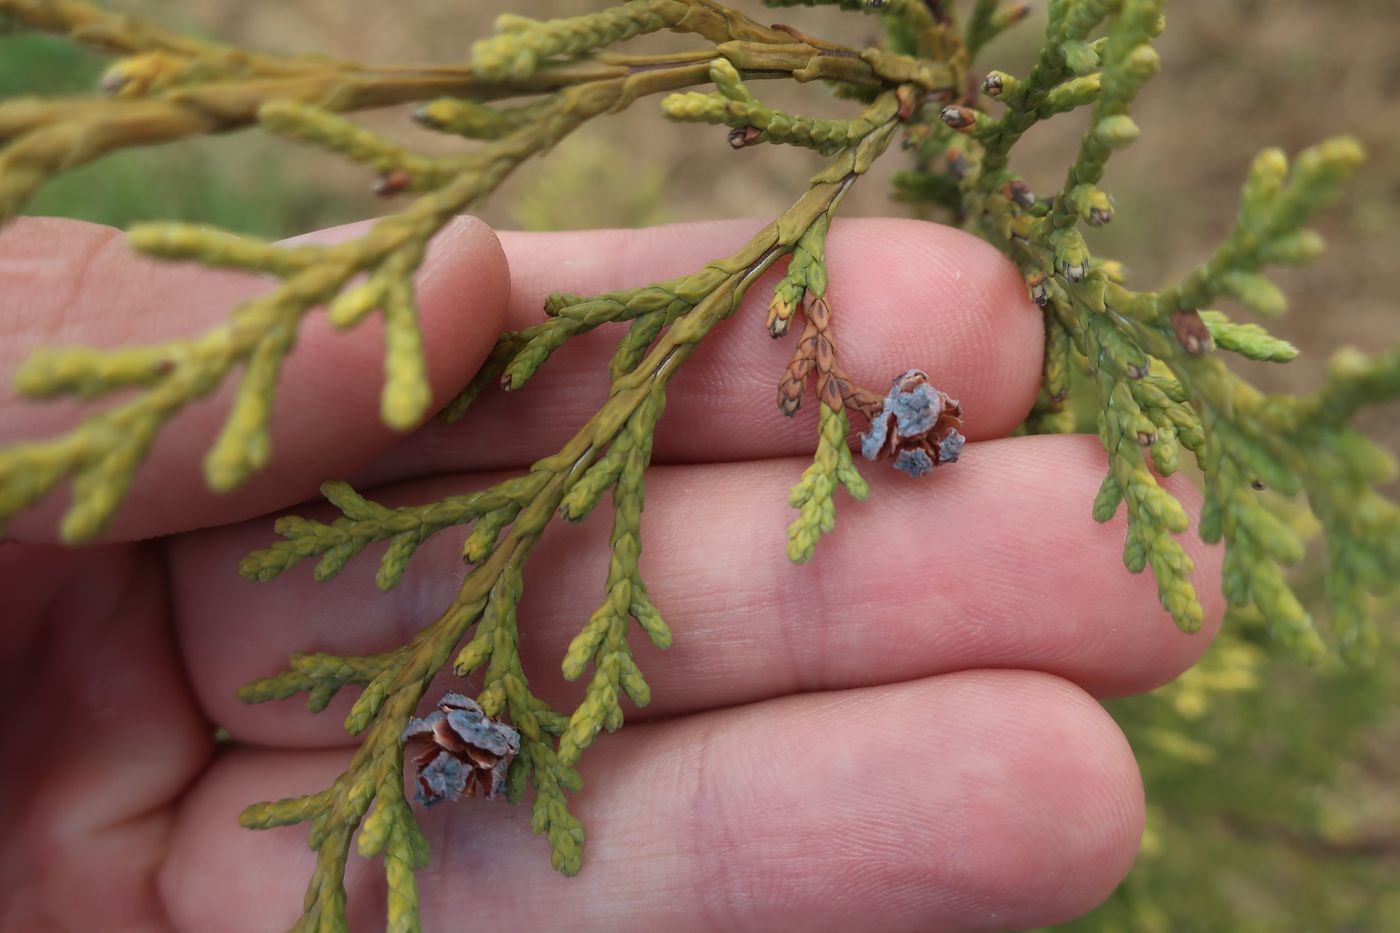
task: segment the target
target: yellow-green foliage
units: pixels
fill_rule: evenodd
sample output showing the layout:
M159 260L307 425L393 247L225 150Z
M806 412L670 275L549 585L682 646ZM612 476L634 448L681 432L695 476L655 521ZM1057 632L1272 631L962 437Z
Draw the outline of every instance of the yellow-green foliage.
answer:
M1209 307L1228 299L1264 316L1285 310L1267 267L1316 258L1322 243L1305 225L1363 158L1357 142L1331 139L1289 161L1271 149L1250 170L1236 226L1213 256L1178 284L1153 292L1129 290L1118 264L1092 254L1079 228L1115 219L1103 176L1114 153L1140 137L1131 103L1161 64L1151 42L1163 29L1162 0L1051 0L1045 44L1029 74L972 72L976 53L1026 14L1024 4L841 0L835 6L880 17L884 38L877 47L852 47L768 26L710 0L638 0L570 19L542 22L506 15L462 64L393 68L325 58L268 56L182 36L72 0L0 0L0 12L21 28L47 31L117 56L95 96L0 102L0 223L17 213L45 180L114 151L250 127L329 150L376 173L381 190L413 197L356 239L333 245L284 246L199 226L145 224L129 231L131 247L152 256L260 272L280 279L279 287L232 310L228 322L194 338L123 350L59 349L37 352L13 377L28 397L128 395L63 436L0 449L0 523L72 480L63 537L77 543L102 533L163 426L238 372L235 403L204 467L213 489L233 489L269 460L268 424L282 363L308 313L323 304L333 325L351 329L377 313L386 325L381 419L407 431L431 412L412 278L431 236L532 157L546 152L587 121L659 94L670 119L730 126L734 146L785 143L812 148L829 159L802 197L738 251L680 278L598 296L552 295L544 324L501 335L485 366L443 414L457 420L492 382L520 389L569 338L608 323L631 321L612 361L610 398L560 451L488 490L412 507L387 508L334 481L322 490L343 515L329 524L293 517L277 523L282 540L245 558L243 575L265 581L314 556L317 579L328 580L372 542L387 541L377 582L393 588L424 539L461 525L469 571L452 603L405 645L375 656L293 655L285 672L243 688L249 703L305 694L318 711L343 687L363 688L345 724L362 742L348 769L320 794L250 806L242 821L253 828L307 822L316 859L302 929L345 928L344 867L356 829L362 856L384 855L391 929L417 929L415 874L429 855L403 791L401 736L432 677L452 659L458 675L480 672L485 713L508 717L522 739L506 788L516 802L534 785L531 827L548 837L556 869L579 871L584 833L566 798L581 785L573 764L601 731L623 724L622 693L641 706L651 694L625 640L632 619L659 648L672 640L638 573L644 478L669 379L768 267L793 256L770 307L769 332L781 337L798 308L826 292L823 235L843 196L902 135L914 164L895 178L898 198L940 209L999 248L1022 270L1046 323L1045 389L1027 430L1067 430L1070 387L1087 394L1110 467L1091 511L1101 522L1127 511L1126 567L1154 572L1162 603L1184 630L1203 620L1183 547L1186 511L1158 482L1191 456L1205 477L1204 538L1226 542L1225 592L1239 614L1264 620L1280 642L1311 656L1326 644L1283 574L1304 550L1294 529L1271 513L1259 489L1306 500L1326 540L1331 633L1347 656L1365 662L1378 644L1369 601L1400 580L1400 509L1377 490L1395 475L1393 462L1349 425L1361 407L1400 396L1400 346L1376 357L1339 353L1324 387L1304 397L1266 395L1230 372L1221 351L1281 363L1296 353L1287 343ZM524 563L554 514L583 521L610 491L615 515L604 597L562 659L570 679L593 670L580 706L559 712L534 694L519 659L517 621ZM793 490L789 556L803 562L833 525L835 487L867 494L847 444L849 409L871 404L827 363L815 459ZM1011 166L1015 145L1036 123L1081 111L1089 124L1060 190L1038 199ZM481 143L449 156L423 155L352 120L358 111L413 101L421 125ZM868 105L849 120L791 114L764 105L751 81L787 77ZM1189 716L1207 694L1247 686L1258 663L1253 650L1225 647L1220 662L1189 677L1173 693L1176 713ZM665 28L693 38L692 52L636 57L601 51L620 40ZM1146 731L1160 754L1199 763L1215 752L1176 728Z

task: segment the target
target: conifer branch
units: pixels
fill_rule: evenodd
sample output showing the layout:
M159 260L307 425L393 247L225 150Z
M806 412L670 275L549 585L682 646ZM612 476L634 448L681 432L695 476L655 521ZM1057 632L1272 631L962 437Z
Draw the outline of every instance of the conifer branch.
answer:
M85 541L100 533L116 510L159 430L178 410L215 390L237 364L246 366L234 411L206 461L206 475L213 489L233 489L268 461L272 452L266 431L282 360L294 344L301 321L317 304L328 303L331 322L349 328L380 308L386 321L386 364L382 414L386 424L404 431L420 422L430 401L410 281L432 236L452 217L492 191L523 161L549 148L590 118L624 108L639 97L686 86L708 72L707 60L592 79L564 89L543 106L536 120L466 156L429 161L379 139L328 111L281 99L260 105L259 118L277 129L373 165L392 189L428 192L404 211L379 222L364 239L330 247L281 247L194 227L143 227L133 232L132 244L160 256L207 260L209 264L260 269L283 276L281 287L236 309L230 322L198 338L156 347L109 351L83 349L43 351L26 363L18 378L22 392L37 397L73 392L88 398L137 384L147 390L137 399L92 417L65 437L19 445L0 453L0 521L40 500L68 475L75 479L74 503L63 526L66 541ZM587 328L568 316L561 325L532 336L511 379L518 385L568 336ZM0 188L16 175L0 164ZM24 141L0 151L0 163ZM351 286L352 280L367 273L367 281ZM635 355L636 343L619 352Z
M1352 410L1334 422L1298 425L1299 399L1263 397L1209 355L1219 332L1223 346L1256 358L1287 358L1289 349L1257 327L1246 331L1217 312L1200 315L1200 306L1223 297L1235 298L1260 314L1280 314L1283 296L1259 271L1268 262L1304 263L1320 253L1321 241L1303 227L1311 213L1328 202L1362 157L1352 140L1333 140L1301 155L1290 178L1283 154L1270 150L1259 158L1245 186L1238 225L1215 255L1179 285L1158 293L1129 292L1112 265L1095 261L1074 225L1080 218L1099 225L1113 220L1108 198L1098 187L1107 154L1138 136L1125 108L1157 66L1148 42L1160 29L1160 2L1125 0L1112 8L1086 0L1053 17L1041 63L1025 83L994 71L985 84L1008 109L1000 119L945 109L942 121L981 144L975 156L946 145L960 191L979 211L983 234L1022 265L1032 296L1047 311L1046 403L1035 422L1045 428L1067 393L1074 360L1083 360L1100 403L1099 432L1112 466L1095 503L1094 516L1105 522L1126 502L1129 528L1123 558L1131 571L1153 568L1163 605L1183 629L1194 630L1202 617L1185 552L1172 536L1186 531L1186 514L1147 468L1142 455L1161 476L1176 472L1180 446L1192 451L1207 475L1207 507L1202 519L1203 538L1227 541L1226 594L1233 605L1258 607L1282 642L1311 657L1323 650L1317 630L1284 578L1282 567L1301 559L1301 546L1258 500L1256 489L1264 485L1288 495L1306 491L1330 538L1334 632L1349 655L1362 659L1376 642L1364 594L1388 592L1400 567L1394 560L1397 507L1371 492L1393 468L1388 457L1344 425ZM1040 117L1053 93L1078 81L1066 73L1100 66L1099 93L1081 98L1094 107L1093 123L1062 191L1047 205L1001 167L1010 143ZM1379 401L1385 397L1393 355L1356 363ZM1077 45L1104 16L1111 16L1107 38ZM1351 490L1344 501L1368 503L1365 516L1332 499L1339 487ZM1151 376L1162 365L1170 377Z
M572 765L601 730L622 725L621 692L642 706L651 694L624 641L627 621L633 617L658 647L668 646L672 635L649 600L637 569L643 472L649 461L651 437L669 379L714 326L734 312L750 284L831 212L850 185L888 145L897 125L892 119L833 161L792 209L766 227L741 251L692 277L624 294L659 293L670 296L688 280L711 285L688 312L674 321L636 367L616 374L610 400L568 444L524 475L487 490L420 507L391 510L363 499L343 484L328 485L326 494L346 514L331 525L285 518L278 528L289 540L248 556L242 568L247 577L272 577L306 556L322 555L317 579L328 579L372 540L394 539L381 564L380 586L396 583L412 550L431 533L474 518L480 522L506 508L512 513L491 531L501 540L481 553L448 609L403 648L370 659L297 655L288 671L245 687L243 698L254 703L310 691L313 708L324 708L335 691L348 684L365 685L345 723L350 734L363 734L359 752L331 788L294 806L284 801L256 805L244 812L243 824L256 827L308 821L318 862L307 896L303 929L318 929L344 923L344 891L339 886L351 836L375 800L380 801L361 835L363 854L385 851L391 887L390 925L406 923L416 898L411 868L421 866L418 831L392 782L401 781L401 737L428 684L466 638L452 668L461 677L486 668L478 702L487 716L508 715L523 745L511 768L506 794L519 800L527 779L536 787L531 826L550 839L554 867L570 875L580 869L583 828L569 812L565 792L581 786ZM609 488L613 489L615 516L606 601L579 633L563 663L566 674L577 678L591 661L596 669L582 704L566 718L533 694L519 658L515 611L521 592L520 569L555 511L574 521L586 516ZM556 322L588 302L562 297L552 302ZM592 301L626 308L625 301L606 296Z

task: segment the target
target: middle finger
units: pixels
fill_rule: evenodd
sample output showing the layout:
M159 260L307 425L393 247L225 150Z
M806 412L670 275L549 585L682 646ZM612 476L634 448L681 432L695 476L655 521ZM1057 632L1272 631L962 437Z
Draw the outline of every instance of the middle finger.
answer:
M973 444L961 464L920 482L883 467L867 470L874 490L865 504L840 497L838 530L820 545L813 563L794 567L785 557L786 493L805 465L796 459L656 468L648 474L641 571L654 601L676 634L673 648L661 653L634 636L634 655L653 688L654 703L633 718L673 715L793 693L889 683L957 670L992 667L1036 669L1067 678L1100 695L1144 691L1177 675L1196 659L1210 637L1181 635L1158 605L1151 576L1127 574L1121 563L1122 519L1099 526L1088 511L1104 469L1103 452L1087 437L1041 437ZM449 604L465 572L459 558L460 535L442 534L421 547L399 588L386 595L375 590L376 550L366 551L332 583L316 584L304 566L269 584L245 584L231 572L239 556L270 541L272 524L266 519L171 539L170 554L177 628L191 678L209 716L245 741L281 745L327 745L351 742L339 725L354 696L342 696L321 716L295 702L242 706L233 695L241 683L280 671L289 652L307 650L364 655L398 646ZM522 660L535 690L566 710L582 689L563 682L558 671L567 644L603 597L609 522L601 513L580 527L551 527L528 564L520 620ZM1195 577L1210 632L1222 612L1215 552L1192 537L1182 541L1199 567ZM483 477L443 478L380 492L383 501L413 504L484 484ZM1193 511L1198 498L1186 482L1168 480L1167 487Z

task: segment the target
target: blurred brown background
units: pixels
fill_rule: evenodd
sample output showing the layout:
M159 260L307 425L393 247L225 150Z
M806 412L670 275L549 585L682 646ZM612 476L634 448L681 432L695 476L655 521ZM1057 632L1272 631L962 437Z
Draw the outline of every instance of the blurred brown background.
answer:
M1371 159L1340 205L1317 223L1333 248L1325 260L1310 269L1280 273L1296 312L1274 326L1308 352L1290 367L1259 366L1251 375L1271 387L1312 385L1329 350L1344 343L1375 351L1400 336L1400 46L1400 3L1388 0L1327 4L1304 0L1216 0L1210 3L1168 4L1168 29L1159 43L1164 72L1146 88L1134 110L1144 139L1112 161L1106 181L1118 204L1118 220L1097 238L1101 249L1127 262L1135 286L1153 288L1188 270L1208 254L1233 220L1237 189L1255 152L1269 144L1293 152L1330 134L1353 133L1364 141ZM523 168L478 211L497 227L548 229L618 226L775 213L800 194L818 156L783 146L730 152L722 129L662 122L654 100L642 100L624 114L592 122L545 158ZM236 0L126 0L111 6L138 11L159 21L251 47L290 52L314 50L380 62L459 60L507 6L480 0L403 0L391 4L366 0L301 0L279 3ZM245 133L234 140L197 143L160 158L201 163L201 173L243 186L242 195L255 197L260 183L295 190L298 209L234 220L264 233L292 233L311 224L375 214L386 207L369 196L366 174L330 156ZM1022 143L1016 164L1038 192L1056 189L1085 125L1078 114L1038 126ZM769 9L740 3L739 7L764 22L788 22L810 33L857 41L873 31L872 20L824 9ZM1023 74L1039 46L1044 10L985 50L980 65ZM852 111L820 89L763 83L758 90L775 104L818 115ZM847 216L904 213L878 176L858 186L842 210ZM400 113L374 115L368 122L430 150L454 144L411 126ZM599 7L584 0L516 0L510 10L535 17L571 15ZM665 35L634 41L636 50L697 47L693 38ZM901 154L892 151L878 167L877 176L901 168ZM164 173L146 178L147 196ZM106 192L85 192L89 203ZM201 207L181 203L181 214Z
M1278 145L1291 153L1330 134L1353 133L1364 141L1371 159L1341 206L1318 223L1334 249L1312 269L1282 275L1296 312L1277 328L1309 350L1287 379L1314 377L1328 349L1344 342L1375 351L1400 336L1400 3L1390 0L1320 3L1310 0L1214 0L1210 3L1168 4L1168 28L1159 45L1165 68L1140 97L1134 116L1145 131L1143 142L1114 158L1106 181L1120 208L1111 235L1113 253L1127 262L1138 287L1153 287L1193 267L1218 241L1233 219L1236 191L1253 156L1263 145ZM810 153L772 146L732 154L722 129L663 124L653 101L642 101L622 115L595 122L537 164L523 168L480 212L497 226L542 228L612 226L775 213L802 192L806 168L820 164ZM379 61L456 61L505 5L453 0L300 0L294 3L250 3L245 0L168 0L141 4L166 22L182 23L212 35L267 49L315 50ZM1037 191L1055 190L1084 126L1073 115L1036 128L1018 151L1018 165ZM271 143L294 166L317 180L334 170L340 192L368 214L383 207L364 197L365 178L334 160ZM1033 18L984 52L981 64L1021 74L1038 49L1043 19ZM789 22L816 35L849 37L853 15L798 8L771 10L740 3L739 7L764 22ZM841 113L851 109L818 89L760 86L766 97L810 113ZM860 184L842 210L849 216L901 213L879 178ZM568 15L598 8L581 0L518 0L510 10L537 17ZM637 47L695 47L692 38L664 36L633 43ZM1282 386L1284 368L1267 367L1260 377ZM885 173L901 167L897 151L883 160Z

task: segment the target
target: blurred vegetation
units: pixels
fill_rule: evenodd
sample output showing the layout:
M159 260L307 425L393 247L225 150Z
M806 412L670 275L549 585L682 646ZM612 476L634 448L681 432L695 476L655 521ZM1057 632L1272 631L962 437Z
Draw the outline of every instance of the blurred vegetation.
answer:
M1389 650L1374 668L1308 671L1272 654L1256 620L1232 619L1199 668L1153 695L1110 703L1142 760L1151 815L1139 866L1102 909L1059 930L1226 933L1386 933L1400 928L1400 605L1381 618ZM1366 0L1336 6L1300 0L1221 0L1175 7L1161 49L1167 68L1141 97L1139 121L1150 138L1115 161L1111 180L1121 218L1107 235L1144 285L1189 268L1226 229L1234 212L1234 192L1254 151L1269 143L1293 149L1339 131L1359 133L1373 159L1339 210L1323 217L1332 252L1322 263L1290 276L1296 313L1270 326L1306 351L1289 367L1259 366L1249 374L1268 389L1299 391L1314 383L1329 352L1343 343L1377 351L1400 331L1400 55L1400 3ZM647 107L579 133L507 185L482 215L495 225L536 229L642 225L671 220L771 214L785 207L807 176L761 150L731 154L721 134L664 126ZM369 215L376 209L366 178L330 159L250 135L116 156L62 178L43 192L29 211L118 225L158 218L201 221L264 236L284 236ZM317 50L381 60L460 57L466 37L484 32L496 6L427 0L392 5L346 0L251 5L233 0L150 1L120 5L255 47ZM41 36L0 36L0 94L79 92L93 87L103 59ZM1081 127L1056 122L1027 141L1020 166L1048 187L1057 184ZM1038 45L1034 22L991 47L985 58L1014 73ZM855 191L846 214L886 214L893 209L874 180ZM525 0L508 5L526 16L564 15L589 7L581 0ZM1400 444L1400 416L1392 408L1371 425L1384 443ZM784 9L782 19L819 33L831 13ZM1303 586L1320 603L1320 584Z
M216 224L233 230L267 236L281 236L364 217L366 205L355 205L334 191L307 184L284 167L285 147L251 136L218 140L204 139L173 147L120 153L59 177L40 192L26 213L70 217L123 227L139 221L168 219ZM21 94L63 95L92 90L109 59L50 36L27 34L0 37L0 98Z
M1270 655L1262 621L1232 618L1200 666L1173 685L1148 696L1112 702L1109 708L1128 734L1142 767L1150 806L1140 863L1105 905L1079 921L1056 928L1063 931L1286 933L1381 933L1400 930L1400 792L1398 774L1400 670L1393 661L1400 649L1393 624L1387 631L1387 663L1365 672L1338 666L1310 672Z

